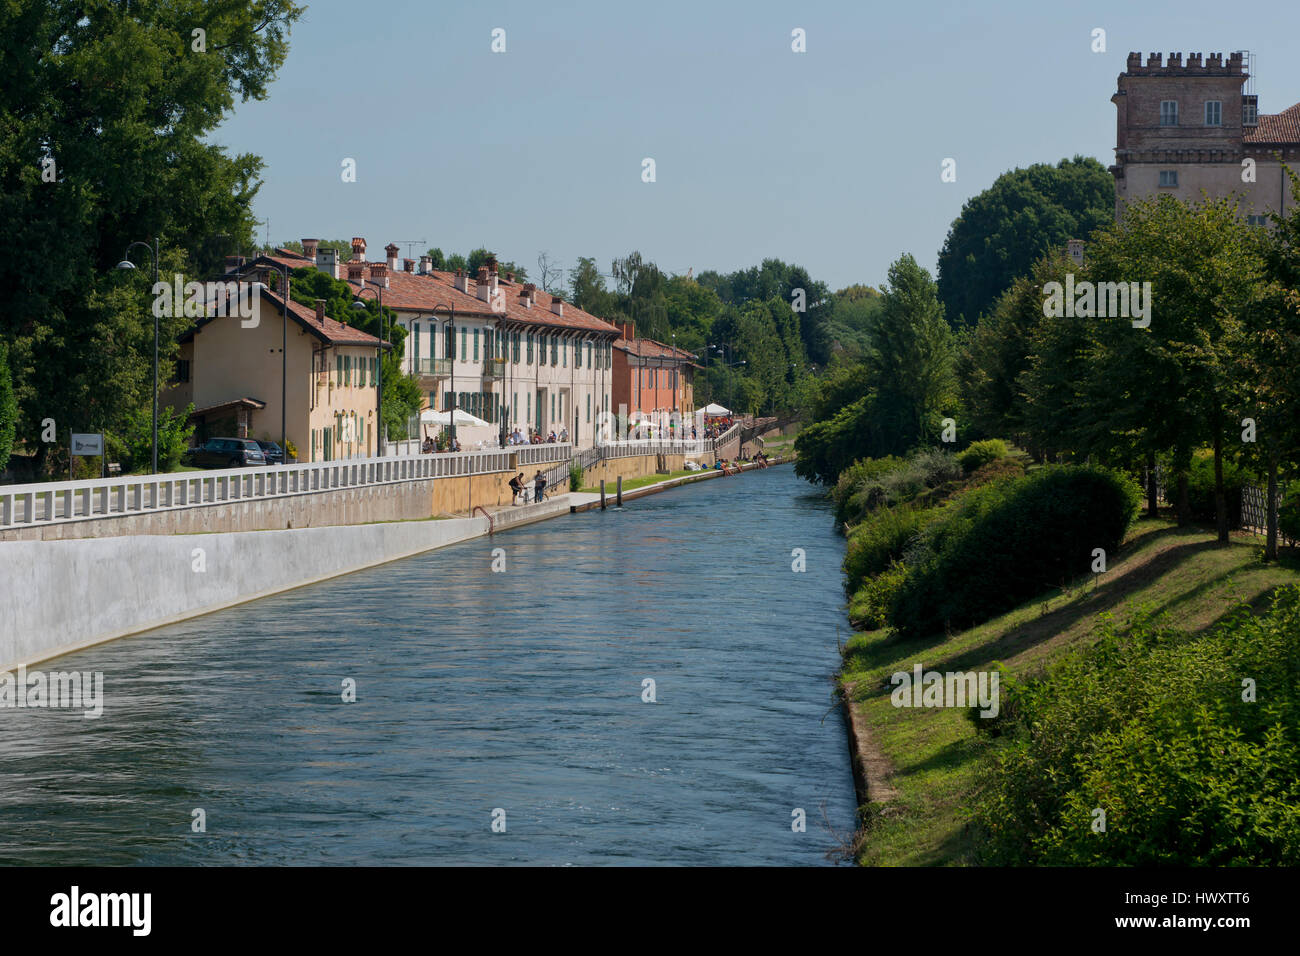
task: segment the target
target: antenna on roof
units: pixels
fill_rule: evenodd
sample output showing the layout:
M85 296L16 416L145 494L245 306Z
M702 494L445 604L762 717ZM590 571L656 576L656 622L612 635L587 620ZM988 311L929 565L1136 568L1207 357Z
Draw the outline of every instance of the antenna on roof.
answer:
M407 254L406 258L415 258L412 253L412 246L418 245L425 246L428 240L421 239L419 240L395 240L395 244L407 244Z

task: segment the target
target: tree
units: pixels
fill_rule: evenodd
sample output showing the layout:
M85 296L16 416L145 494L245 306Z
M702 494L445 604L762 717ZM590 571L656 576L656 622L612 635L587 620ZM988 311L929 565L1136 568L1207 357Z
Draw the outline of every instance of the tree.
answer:
M1262 252L1266 282L1262 284L1255 303L1247 311L1245 328L1248 345L1241 351L1243 412L1255 421L1257 442L1245 448L1267 474L1267 518L1265 558L1276 561L1278 542L1278 493L1279 471L1285 466L1294 473L1300 451L1300 320L1300 204L1300 177L1288 170L1293 201L1290 217L1271 216L1275 228L1264 236Z
M548 252L543 251L538 254L538 263L539 281L543 291L550 293L560 289L563 277L563 272L560 266L551 260Z
M353 287L348 283L311 267L291 271L290 298L301 304L312 308L316 299L324 299L326 314L371 335L381 336L381 324L379 307L375 298L355 299ZM404 434L410 417L419 413L424 400L417 378L403 372L403 358L407 332L396 320L396 314L385 306L382 327L383 336L394 346L384 352L382 362L382 394L380 405L390 436ZM366 307L363 311L353 307L358 300Z
M18 411L8 367L8 351L3 341L0 341L0 472L5 471L13 448Z
M896 453L937 436L940 419L956 411L955 345L952 332L945 320L933 278L907 253L890 266L882 309L873 328L868 364L876 397L875 411L892 437L888 453Z
M1054 166L1039 164L1002 174L989 188L967 201L951 227L938 260L938 290L947 316L955 327L974 325L1018 276L1028 275L1036 261L1047 251L1063 247L1069 238L1085 239L1097 228L1114 220L1114 182L1108 171L1094 159L1077 156Z
M62 0L0 6L0 34L6 40L0 71L0 222L0 338L7 342L14 390L19 404L17 432L36 452L42 468L50 445L38 441L43 418L96 430L121 429L127 412L150 403L151 375L138 374L152 363L152 322L139 278L113 272L130 242L158 236L164 253L162 274L181 265L193 279L209 274L220 264L221 247L252 247L252 203L262 162L253 155L232 156L208 139L239 98L262 99L287 53L287 30L303 10L287 0L210 3L199 0L136 0L130 4L83 4ZM205 30L206 53L192 51L192 29Z
M1226 545L1230 533L1223 478L1224 444L1242 397L1239 390L1241 356L1250 346L1244 323L1260 282L1262 263L1258 243L1230 200L1209 200L1188 204L1164 196L1126 206L1123 222L1098 231L1090 249L1087 277L1099 282L1151 282L1150 327L1136 329L1129 317L1112 315L1095 319L1096 353L1087 406L1094 410L1089 445L1100 451L1115 447L1174 447L1180 474L1192 448L1209 444L1213 449L1218 540Z

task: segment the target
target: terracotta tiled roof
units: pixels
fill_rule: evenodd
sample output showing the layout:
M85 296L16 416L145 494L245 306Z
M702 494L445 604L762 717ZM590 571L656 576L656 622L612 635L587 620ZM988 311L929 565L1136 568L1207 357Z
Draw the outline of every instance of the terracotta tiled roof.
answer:
M494 312L488 303L476 297L474 278L470 277L469 292L462 292L454 286L454 274L446 272L419 273L393 272L388 273L389 285L383 291L384 306L398 310L431 314L435 306L451 306L458 315L472 315L497 320L502 313ZM539 292L532 308L525 307L519 298L520 284L507 282L502 278L498 287L506 306L504 315L508 321L532 326L571 330L581 330L616 335L618 331L614 326L566 302L562 306L563 315L557 315L550 310L550 294ZM345 280L357 290L361 284L346 277L347 262L340 265ZM367 264L365 285L374 291L379 284L369 278L369 262Z
M348 345L376 347L381 343L378 338L327 316L318 322L314 309L290 300L287 314L289 318L321 341L333 345ZM278 315L282 308L282 298L263 286L261 292L263 300L270 307L270 311L261 313L262 319L269 315ZM194 334L217 317L211 316L197 320L192 328L181 336L180 341L185 342L193 338ZM392 348L391 343L384 343L384 348Z
M614 347L636 356L644 358L673 358L680 362L691 363L697 356L687 351L657 341L644 338L631 339L621 338L614 343Z
M1243 138L1245 143L1292 144L1300 144L1300 102L1278 114L1260 115L1258 126L1245 134Z

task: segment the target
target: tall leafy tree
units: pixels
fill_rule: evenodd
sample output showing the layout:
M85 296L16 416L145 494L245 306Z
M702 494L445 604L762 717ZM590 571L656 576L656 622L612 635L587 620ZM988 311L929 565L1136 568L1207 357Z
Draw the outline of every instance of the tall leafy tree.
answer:
M890 266L882 309L871 332L872 342L868 363L876 396L876 412L887 429L897 436L890 451L904 451L911 445L936 437L944 413L956 412L957 386L955 371L956 350L952 331L946 322L933 278L907 253Z
M17 0L0 6L0 222L0 339L7 341L19 410L17 432L44 460L49 446L38 441L42 418L54 417L60 431L74 423L88 429L121 430L130 411L148 404L151 376L138 373L152 362L152 323L142 271L124 275L113 270L131 241L158 236L164 251L162 272L182 266L195 279L217 267L222 247L251 248L253 220L250 208L258 183L261 160L248 154L233 156L207 140L238 99L261 99L287 52L287 31L302 9L287 0L210 3L202 0L134 0L130 3L75 3L70 0Z
M1036 261L1047 251L1063 247L1068 238L1087 239L1094 229L1114 220L1114 181L1106 169L1094 159L1077 156L1054 165L1039 164L1005 173L990 187L967 201L952 225L938 259L938 293L953 327L973 326L1018 276L1028 275Z

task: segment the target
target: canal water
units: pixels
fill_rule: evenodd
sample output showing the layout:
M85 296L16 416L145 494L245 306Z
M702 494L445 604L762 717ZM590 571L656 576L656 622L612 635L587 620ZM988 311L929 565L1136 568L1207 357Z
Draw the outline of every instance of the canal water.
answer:
M855 801L842 714L831 704L843 610L839 567L844 551L823 499L784 466L645 497L622 509L568 516L378 567L69 655L49 669L103 672L103 716L86 720L79 711L0 709L0 864L262 864L569 864L820 865L853 830ZM807 571L793 572L793 549L802 549ZM344 702L345 681L355 681L355 702ZM791 827L802 809L806 832Z

